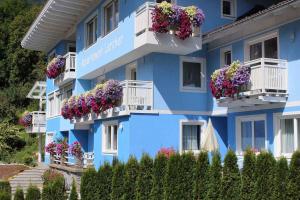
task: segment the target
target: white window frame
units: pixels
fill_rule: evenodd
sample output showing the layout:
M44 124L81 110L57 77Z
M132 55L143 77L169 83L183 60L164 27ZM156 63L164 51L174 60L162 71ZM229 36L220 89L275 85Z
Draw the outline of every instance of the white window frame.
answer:
M118 154L119 138L119 133L120 133L119 129L121 125L117 122L119 121L111 121L107 122L103 122L102 129L102 152L103 154L116 155ZM105 145L106 139L106 133L105 128L109 126L117 126L117 150L113 150L114 134L114 132L112 132L111 137L111 149L106 149L106 143ZM113 130L115 129L110 129Z
M192 92L205 93L207 89L206 86L206 59L197 57L193 57L181 56L180 59L180 71L179 76L180 83L179 90L182 92ZM201 79L201 88L193 87L189 87L183 86L183 62L200 63L201 65L201 75L200 73Z
M298 135L298 128L299 130L297 119L300 119L300 112L294 112L293 114L289 113L285 114L281 113L277 113L273 114L274 133L274 153L275 157L278 157L283 156L287 158L291 158L292 157L292 153L282 153L281 148L281 133L280 120L287 119L293 119L294 121L294 151L298 149L300 144L298 144L298 137L300 137L300 135Z
M132 80L131 74L132 75L131 73L133 69L135 69L137 74L137 61L135 61L127 65L126 66L126 80Z
M101 25L102 23L101 30L102 30L101 33L102 37L104 37L109 34L115 30L119 27L120 15L120 0L107 0L102 6L102 18L101 23L102 21ZM106 7L111 4L113 4L113 15L115 18L115 14L116 8L115 10L115 5L114 1L118 1L118 6L119 6L118 10L119 14L119 18L118 20L114 19L114 23L111 31L109 32L107 31L106 20Z
M237 16L237 1L235 0L221 0L221 18L230 19L235 19ZM224 14L223 11L223 5L224 1L227 1L231 3L231 15Z
M55 116L56 114L56 110L55 106L56 102L56 97L55 92L51 92L53 93L48 94L47 103L48 104L47 109L47 117L50 118ZM53 106L55 107L52 107L50 100L51 99L53 99Z
M231 53L231 62L233 61L232 48L232 46L226 46L228 47L224 47L220 49L220 67L223 68L221 67L225 66L225 53L230 51Z
M46 146L50 143L54 141L54 137L55 133L53 132L48 132L46 133L46 137L45 146ZM45 151L45 155L51 155L49 153Z
M176 4L176 0L171 0L171 4ZM154 0L154 3L157 3L157 0Z
M264 45L264 41L271 39L276 37L277 39L277 56L279 60L280 56L279 58L280 52L280 43L279 34L278 30L264 34L258 36L245 41L244 44L244 55L245 61L250 61L250 46L257 43L262 43L262 58L266 57L265 56Z
M91 15L91 16L86 19L84 23L84 43L85 49L86 49L92 46L97 42L98 36L98 22L99 24L98 15L98 10L97 10L92 14ZM96 18L96 23L94 24L94 28L96 32L96 36L94 33L93 36L94 37L96 38L93 38L94 42L92 44L88 45L88 27L87 27L89 22L91 22L91 20L95 20Z
M260 115L256 115L242 116L236 117L236 153L239 155L243 155L241 136L241 123L245 121L250 121L254 123L254 121L264 121L265 123L265 148L267 151L268 147L268 142L267 123L267 119L266 114L262 114ZM252 148L254 144L254 127L252 124Z
M199 154L201 150L201 140L203 139L203 135L204 131L207 126L207 122L204 120L180 120L179 125L179 151L181 154L187 152L193 152L195 154ZM200 141L200 150L196 150L190 151L183 150L183 143L182 145L183 139L183 125L199 125L201 126Z

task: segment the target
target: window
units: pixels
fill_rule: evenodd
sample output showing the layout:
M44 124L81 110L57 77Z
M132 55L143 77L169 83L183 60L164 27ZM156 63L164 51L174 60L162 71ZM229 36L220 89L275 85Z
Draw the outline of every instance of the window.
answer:
M199 121L182 121L181 124L181 142L180 146L181 152L189 151L198 152L200 151L201 147L201 135L203 127L205 122Z
M289 157L291 157L292 153L298 149L299 149L300 141L300 116L279 116L281 117L277 117L276 125L278 126L276 132L275 141L277 137L277 145L275 145L275 155L276 153L278 157L283 155Z
M76 52L76 44L72 43L69 43L67 46L68 52Z
M179 88L183 91L204 91L206 87L205 84L205 63L203 59L190 57L183 57L182 59L181 57L180 77L181 87Z
M223 48L220 50L221 52L220 51L221 55L221 63L220 61L221 67L222 67L226 65L230 65L232 62L232 50L231 46L229 47Z
M103 153L113 154L117 154L118 146L118 124L116 123L106 123L108 124L104 124L103 129L102 145L102 149Z
M104 35L108 34L116 28L117 28L119 20L119 4L118 0L111 0L104 8Z
M235 18L236 16L236 0L221 0L221 7L222 17L227 18Z
M277 33L273 33L273 34L268 35L261 38L256 39L253 41L248 42L246 46L246 55L245 57L249 59L247 60L253 60L261 58L265 58L278 59L279 55L278 54L278 38Z
M51 117L55 115L55 101L54 94L52 94L48 96L48 100L49 104L48 103L49 108L48 106L49 112L49 117Z
M250 148L254 149L258 151L265 150L266 148L266 122L264 114L263 116L238 117L237 120L237 149L239 153L243 152L249 148Z
M86 47L88 47L95 43L97 39L97 15L95 16L86 23Z
M135 62L128 64L126 67L126 79L129 80L137 80L137 62Z
M174 0L156 0L156 3L162 3L163 1L167 1L166 2L175 4L177 2Z

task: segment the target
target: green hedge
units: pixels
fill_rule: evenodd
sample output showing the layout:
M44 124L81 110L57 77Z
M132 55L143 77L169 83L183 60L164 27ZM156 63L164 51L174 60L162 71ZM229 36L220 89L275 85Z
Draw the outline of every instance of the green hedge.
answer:
M69 200L78 200L78 196L76 187L76 183L74 179L73 178L72 185L70 195Z
M135 190L136 192L136 183L138 175L139 169L139 164L136 158L132 156L131 156L128 161L125 167L124 186L124 196L123 194L122 200L129 200L136 199Z
M25 200L40 200L41 198L41 196L40 189L33 185L30 185L27 190L27 192Z
M14 196L14 200L24 200L24 194L23 189L19 188L17 188L17 189Z
M81 187L80 191L81 195L81 198L85 200L94 200L95 196L98 192L97 188L98 178L97 171L93 168L89 168L83 175L81 179Z
M98 185L97 183L98 188L95 199L100 200L110 200L111 189L112 177L112 167L108 164L110 163L106 163L102 166L101 166L98 172Z
M251 200L255 199L255 184L256 180L255 175L256 161L256 157L254 153L254 152L249 149L248 149L245 154L244 157L242 173L241 182L241 200Z
M214 200L221 199L221 192L222 174L221 157L219 152L215 152L213 155L212 162L209 172L209 181L207 195L206 199L210 200Z
M11 200L11 196L10 193L8 193L4 191L1 191L0 189L0 200Z
M49 182L43 186L42 196L42 200L65 200L67 199L65 187L65 182L63 177L60 176L55 179Z
M290 167L290 172L288 184L288 199L291 200L297 199L298 200L300 199L300 151L296 151L293 155L291 160Z
M200 153L197 160L195 168L195 180L193 184L193 193L194 199L198 200L199 199L201 200L206 198L208 189L209 179L209 160L208 153L206 152L200 152Z
M111 195L111 200L119 200L123 197L124 193L124 181L125 167L123 163L117 162L114 165L113 169L112 186L112 191L110 197Z
M9 182L7 181L1 181L0 179L0 191L3 191L9 194L11 193L11 187Z
M137 181L136 194L136 199L139 200L149 200L152 188L152 178L153 162L152 158L147 154L143 154L142 159L141 157L140 165L138 173Z

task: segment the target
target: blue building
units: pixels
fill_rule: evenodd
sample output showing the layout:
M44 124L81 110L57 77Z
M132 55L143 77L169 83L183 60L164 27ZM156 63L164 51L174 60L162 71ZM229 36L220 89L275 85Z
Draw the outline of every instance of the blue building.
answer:
M163 147L171 147L180 152L189 151L199 152L201 140L209 118L211 118L220 147L220 151L223 157L228 148L235 150L238 155L242 155L244 150L249 147L259 150L269 150L277 157L284 155L289 157L293 151L300 147L300 86L297 82L300 69L300 56L298 49L300 42L300 1L294 0L275 1L243 0L169 0L168 2L184 7L194 5L202 9L207 16L199 34L194 34L184 40L179 39L171 33L154 33L151 28L151 13L157 0L49 0L23 39L22 44L23 48L46 52L49 61L60 54L66 61L64 72L54 79L46 79L46 144L62 139L67 139L69 145L78 140L86 154L93 155L93 163L97 169L104 161L111 161L114 157L126 161L131 154L139 158L145 152L153 156ZM64 119L61 115L62 101L74 95L79 95L91 90L99 83L111 79L119 80L123 88L123 96L122 105L118 108L110 109L99 115L91 114L70 120ZM251 69L250 84L236 97L214 98L210 90L211 74L222 66L231 64L236 59ZM50 156L46 153L46 163Z

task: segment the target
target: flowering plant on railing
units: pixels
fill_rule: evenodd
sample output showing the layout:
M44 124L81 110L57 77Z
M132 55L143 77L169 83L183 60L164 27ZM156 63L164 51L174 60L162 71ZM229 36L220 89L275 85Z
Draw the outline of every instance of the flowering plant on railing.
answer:
M164 1L164 2L157 4L152 12L152 31L159 33L166 33L170 31L174 31L177 37L183 40L191 36L192 34L192 27L200 27L203 23L205 19L205 16L202 10L194 6L191 6L184 9L176 5L173 5Z
M172 147L170 148L166 148L164 147L160 149L158 153L158 154L162 154L168 158L170 158L170 156L175 154L176 152Z
M30 112L26 111L25 111L19 120L19 124L25 127L28 127L32 125L32 114Z
M211 77L210 86L213 96L217 99L221 98L222 97L232 97L236 94L238 94L241 89L242 86L246 86L249 83L250 79L250 67L240 64L240 62L239 61L235 61L229 66L225 66L222 68L217 70L213 73Z
M60 75L64 70L65 64L65 59L61 56L60 55L55 58L53 58L50 62L47 67L47 71L46 74L49 79L53 79Z
M45 148L45 151L51 155L52 156L56 154L56 152L57 144L54 142L49 143Z
M75 142L74 143L70 145L69 149L69 153L74 156L78 159L81 160L83 155L81 144L77 141Z
M111 108L118 106L123 96L123 89L119 82L115 80L110 80L102 84L98 84L93 90L86 93L78 97L72 96L68 101L64 101L61 111L62 116L66 119L71 119L75 117L79 118L84 116L92 112L99 114Z
M60 155L60 156L65 154L69 147L68 143L64 140L60 142L61 143L56 144L56 150L58 155Z

